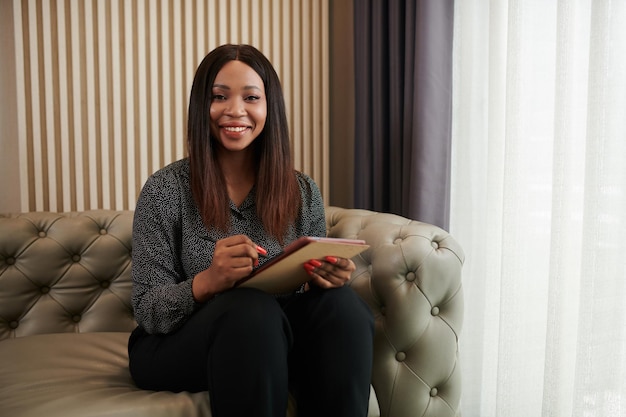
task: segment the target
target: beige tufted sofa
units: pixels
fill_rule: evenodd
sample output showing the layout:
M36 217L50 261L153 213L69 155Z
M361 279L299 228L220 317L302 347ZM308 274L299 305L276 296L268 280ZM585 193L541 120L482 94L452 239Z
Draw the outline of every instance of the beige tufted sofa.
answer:
M135 325L129 301L131 288L130 269L132 211L91 211L64 214L36 213L0 215L0 416L14 417L163 416L211 416L207 393L178 393L141 391L134 386L127 368L127 337ZM356 260L357 268L351 285L370 305L376 317L375 353L369 416L394 417L441 417L458 415L461 382L458 360L458 336L462 325L463 305L461 280L462 250L450 235L436 227L389 214L329 207L326 212L329 236L365 239L372 247ZM287 415L295 416L295 404L291 403Z

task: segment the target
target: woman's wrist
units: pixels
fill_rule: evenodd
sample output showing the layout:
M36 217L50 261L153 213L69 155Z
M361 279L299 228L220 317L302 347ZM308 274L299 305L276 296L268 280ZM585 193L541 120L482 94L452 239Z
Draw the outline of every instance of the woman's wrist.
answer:
M208 277L208 270L204 270L196 275L193 279L192 284L192 295L194 300L201 303L209 300L214 297L216 293L211 287L211 281Z

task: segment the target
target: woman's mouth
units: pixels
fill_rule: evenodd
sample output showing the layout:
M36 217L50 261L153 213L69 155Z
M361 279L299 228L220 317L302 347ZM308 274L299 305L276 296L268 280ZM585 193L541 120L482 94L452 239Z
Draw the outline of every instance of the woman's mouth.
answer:
M223 126L223 129L228 132L236 133L240 133L248 129L246 126Z

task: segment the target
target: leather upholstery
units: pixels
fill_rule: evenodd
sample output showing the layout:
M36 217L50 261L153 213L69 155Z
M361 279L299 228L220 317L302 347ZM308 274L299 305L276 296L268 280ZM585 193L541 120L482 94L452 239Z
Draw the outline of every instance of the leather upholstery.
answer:
M132 211L102 211L71 213L31 213L0 215L0 415L23 416L179 416L211 416L207 393L197 394L141 391L134 386L127 369L126 343L129 331L135 326L130 305L130 267ZM450 235L436 227L389 214L329 207L326 212L329 236L365 239L372 247L356 259L357 268L351 285L368 303L376 316L376 330L373 389L369 416L458 416L460 393L460 373L458 363L458 336L462 323L463 307L461 282L462 250ZM287 415L295 416L295 405L291 401Z
M398 417L411 416L437 417L458 415L461 388L460 371L458 361L458 336L462 326L463 306L461 271L464 255L459 245L448 233L437 227L391 214L332 207L327 210L328 236L364 239L372 247L354 260L357 267L350 285L369 303L375 315L375 351L372 383L376 393L382 416Z
M131 282L130 277L132 221L132 212L91 211L79 213L63 214L38 212L0 217L0 340L11 337L22 337L40 333L125 331L131 331L135 326L130 303Z

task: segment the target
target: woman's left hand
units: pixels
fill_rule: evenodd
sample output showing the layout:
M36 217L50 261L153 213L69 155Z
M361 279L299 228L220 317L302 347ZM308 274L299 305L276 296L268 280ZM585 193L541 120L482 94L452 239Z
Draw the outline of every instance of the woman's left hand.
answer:
M327 289L341 287L350 280L352 274L356 268L354 262L350 259L328 256L321 260L313 259L304 264L304 267L311 277L311 282L319 287Z

